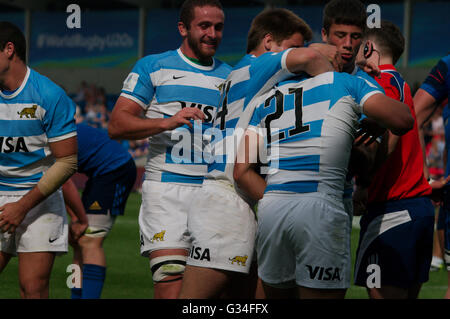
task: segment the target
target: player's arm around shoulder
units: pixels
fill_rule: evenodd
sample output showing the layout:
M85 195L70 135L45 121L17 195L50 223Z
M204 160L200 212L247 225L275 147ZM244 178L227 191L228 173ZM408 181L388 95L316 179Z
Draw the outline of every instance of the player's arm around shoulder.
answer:
M333 51L334 46L325 45L327 50L327 51L321 47L294 48L289 51L286 58L286 68L292 73L296 73L305 72L312 76L336 70L341 70L342 66L342 61L336 49Z
M368 98L363 105L365 114L377 121L383 126L389 129L394 135L403 135L413 128L414 120L409 108L406 104L395 100L382 94L374 94Z

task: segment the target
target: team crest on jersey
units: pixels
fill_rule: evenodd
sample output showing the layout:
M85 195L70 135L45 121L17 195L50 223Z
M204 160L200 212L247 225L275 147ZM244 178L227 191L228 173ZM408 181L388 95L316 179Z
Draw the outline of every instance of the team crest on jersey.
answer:
M164 236L166 231L164 230L160 232L155 234L154 235L151 241L152 244L155 241L164 241Z
M235 261L237 263L237 265L246 266L246 262L248 258L248 256L246 255L244 256L236 256L233 258L229 258L229 259L231 262L231 264L234 264Z
M20 117L21 119L24 115L27 118L36 118L36 114L35 114L37 109L37 105L33 105L32 107L29 107L22 109L22 111L16 113L21 116Z

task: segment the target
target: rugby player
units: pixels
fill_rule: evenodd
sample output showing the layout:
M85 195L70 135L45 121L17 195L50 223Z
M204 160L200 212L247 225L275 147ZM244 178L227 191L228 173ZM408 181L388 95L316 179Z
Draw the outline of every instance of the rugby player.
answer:
M378 149L375 164L366 182L368 186L367 213L363 214L360 222L361 226L355 269L355 284L367 287L368 265L377 264L382 273L380 287L368 287L369 296L374 299L385 298L405 299L410 298L417 298L422 284L428 280L432 251L434 216L434 209L430 197L432 190L424 176L422 151L420 145L417 125L415 122L413 129L403 136L398 136L389 131L383 144ZM377 64L381 71L381 77L373 77L383 88L387 96L408 105L414 120L415 115L411 91L409 86L394 66L402 55L405 41L398 27L391 22L382 20L380 28L367 29L357 57L358 65L370 61ZM357 183L361 188L364 183Z
M207 168L202 156L202 150L196 149L191 137L196 128L191 120L203 121L200 132L210 126L220 97L219 89L231 70L229 66L213 57L221 41L225 19L221 4L218 0L186 0L181 7L178 29L183 41L179 49L147 56L138 61L124 82L122 92L113 110L108 129L111 138L132 139L140 139L149 137L149 153L144 182L142 188L142 201L139 217L141 248L141 254L149 258L153 277L155 298L178 298L187 257L191 244L188 226L188 209L191 203L199 198L199 192ZM179 142L188 146L180 151L177 144Z
M250 119L253 110L248 107L249 102L268 90L278 81L300 72L305 71L315 75L333 69L331 65L321 51L339 67L339 58L334 47L326 45L317 45L312 48L301 48L312 36L312 31L304 21L288 9L266 9L255 17L248 33L247 53L235 67L223 85L222 100L214 122L211 162L208 166L208 173L202 187L201 196L193 203L189 212L188 222L192 231L194 249L189 256L180 298L218 298L233 281L240 281L239 289L248 293L249 288L242 274L249 274L254 248L256 222L253 210L255 202L234 186L233 170L237 147ZM235 291L232 297L239 296ZM203 258L206 251L208 258Z
M106 276L106 258L103 246L104 241L113 226L118 215L123 215L127 199L135 183L137 172L134 160L125 148L117 142L110 139L105 131L85 124L77 124L78 152L78 172L88 177L81 199L74 183L70 180L63 185L63 193L67 210L71 218L71 223L80 223L86 225L79 238L75 237L70 243L74 249L73 263L82 267L82 283L81 287L72 288L72 299L96 299L100 298ZM76 211L81 211L82 215L87 215L87 222L76 217Z
M279 83L269 92L253 102L256 107L240 149L245 155L245 163L235 162L234 177L240 187L254 199L262 198L258 205L258 225L256 245L258 268L258 275L262 279L266 296L270 298L344 298L346 290L350 285L350 271L351 263L350 248L351 222L344 207L343 198L344 186L351 149L362 113L392 129L395 134L403 134L412 128L414 121L407 106L386 96L375 86L360 78L344 73L329 72L310 78L305 75ZM266 141L270 163L266 181L251 168L264 147Z
M414 96L414 105L417 116L417 123L420 129L425 121L430 118L436 109L435 104L442 105L442 101L449 97L450 89L450 54L441 59L432 69L423 83ZM443 206L439 213L439 219L438 226L440 237L441 247L444 247L444 260L446 265L448 277L448 287L444 298L450 299L450 212L450 187L446 185L443 192ZM449 162L450 158L448 153L450 148L448 146L450 138L450 132L448 124L448 120L450 113L447 105L443 112L445 127L445 134L447 159L445 176L448 180L450 167ZM436 183L441 183L441 181L437 181L431 184L432 186ZM446 180L443 181L447 184ZM424 150L424 144L422 146Z
M23 33L14 25L8 22L0 22L0 110L2 122L0 128L0 272L4 269L11 257L17 255L19 259L19 279L21 298L48 298L49 290L49 279L55 255L67 252L68 246L68 230L66 212L60 186L77 170L77 144L75 120L75 105L62 89L44 76L26 66L26 43Z

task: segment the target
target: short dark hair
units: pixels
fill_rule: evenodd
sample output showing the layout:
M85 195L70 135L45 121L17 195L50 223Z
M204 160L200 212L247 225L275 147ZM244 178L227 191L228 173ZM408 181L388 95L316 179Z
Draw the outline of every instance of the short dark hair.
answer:
M194 11L195 7L200 7L209 6L216 7L222 10L223 10L222 4L221 4L219 0L187 0L183 2L183 3L180 10L179 20L184 24L187 29L189 29L191 23L194 18Z
M381 28L373 28L367 29L364 38L374 41L377 47L383 55L388 55L392 57L394 65L395 65L403 53L405 45L405 39L398 26L391 22L386 20L381 20Z
M323 12L323 27L328 35L328 33L330 28L333 23L336 24L354 25L360 27L364 33L366 25L367 14L366 9L363 4L358 0L332 0L325 5Z
M247 53L255 50L265 36L270 33L276 42L280 42L296 33L301 33L305 41L310 41L312 38L312 30L306 22L291 11L283 8L272 8L264 10L253 19L247 38Z
M0 50L3 50L8 42L13 43L15 48L15 52L20 59L24 62L26 62L26 41L24 36L21 30L15 25L9 22L5 21L0 21Z

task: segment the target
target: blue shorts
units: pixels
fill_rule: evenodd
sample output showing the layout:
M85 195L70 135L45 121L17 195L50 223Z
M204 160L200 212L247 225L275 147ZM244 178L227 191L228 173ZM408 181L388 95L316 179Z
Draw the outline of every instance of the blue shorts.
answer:
M128 162L111 172L98 176L90 177L87 182L84 190L82 194L82 201L87 214L108 214L109 211L112 216L123 215L127 199L135 183L137 172L135 164L132 158Z
M356 257L355 272L355 284L359 286L367 286L367 279L371 273L368 269L369 265L374 264L379 265L381 286L394 286L404 288L408 288L415 284L426 282L428 278L432 255L434 224L434 208L429 197L414 198L388 202L381 204L373 205L368 207L368 213L362 217L360 223L361 227L359 243Z

